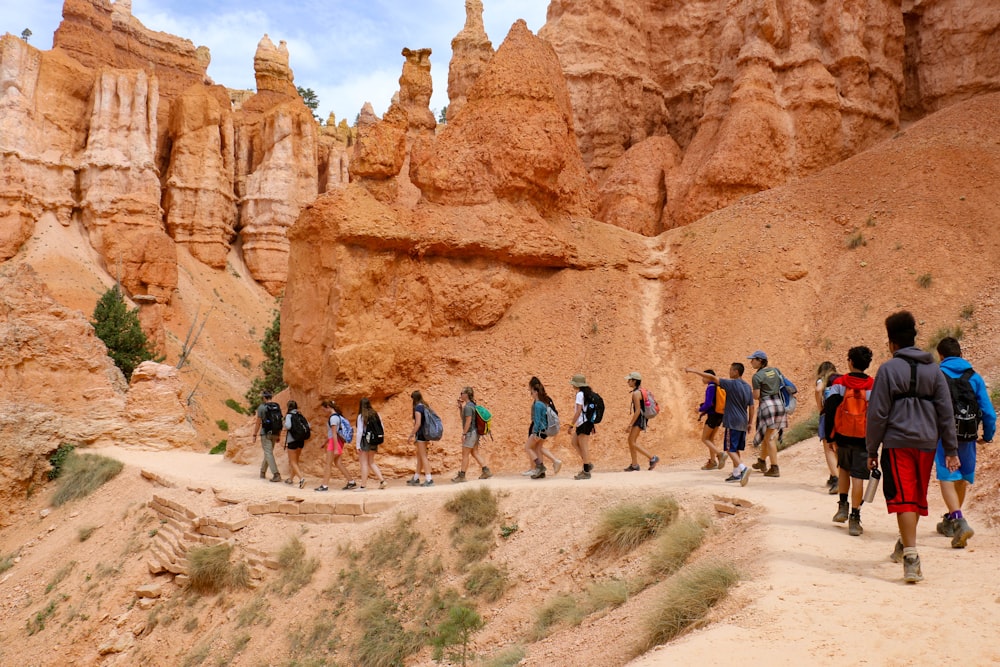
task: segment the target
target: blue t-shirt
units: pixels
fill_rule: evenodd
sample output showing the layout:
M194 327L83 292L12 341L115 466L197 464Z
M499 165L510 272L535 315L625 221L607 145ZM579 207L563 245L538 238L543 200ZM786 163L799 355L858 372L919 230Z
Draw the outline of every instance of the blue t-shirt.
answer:
M738 431L748 431L748 409L753 400L753 394L750 385L741 379L721 379L717 380L721 387L727 391L726 402L723 415L723 426L728 429Z

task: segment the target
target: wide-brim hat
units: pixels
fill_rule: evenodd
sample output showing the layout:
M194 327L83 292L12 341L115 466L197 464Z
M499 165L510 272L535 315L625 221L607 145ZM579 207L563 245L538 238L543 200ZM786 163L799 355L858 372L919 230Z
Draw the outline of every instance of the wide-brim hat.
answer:
M589 386L584 374L575 374L570 381L571 385L578 388L584 386Z
M642 378L640 373L638 372L632 372L627 375L625 379L627 380L631 380L640 381L641 383Z

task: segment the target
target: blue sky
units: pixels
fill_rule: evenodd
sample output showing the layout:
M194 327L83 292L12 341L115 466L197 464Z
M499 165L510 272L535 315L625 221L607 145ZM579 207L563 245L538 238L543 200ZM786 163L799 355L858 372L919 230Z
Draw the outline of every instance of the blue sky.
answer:
M231 88L254 88L253 57L258 41L266 32L276 45L281 39L287 41L296 85L314 89L320 100L319 114L325 119L330 111L352 123L364 102L370 100L377 114L383 115L397 89L403 61L401 48L430 48L435 91L430 105L436 111L447 104L447 70L451 55L450 40L463 28L465 17L464 0L296 0L292 2L265 2L257 0L132 0L132 13L148 28L177 35L209 48L213 58L208 72L215 82ZM63 0L0 0L0 31L18 35L27 27L33 32L30 42L40 49L51 49L53 33L61 20ZM484 24L495 49L500 45L515 20L522 17L536 34L545 21L547 0L484 0Z

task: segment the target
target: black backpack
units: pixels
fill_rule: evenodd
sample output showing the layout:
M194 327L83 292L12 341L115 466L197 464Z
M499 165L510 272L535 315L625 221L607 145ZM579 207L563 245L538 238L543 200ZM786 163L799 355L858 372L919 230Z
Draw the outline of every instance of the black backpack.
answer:
M596 424L602 421L605 409L604 401L600 395L595 392L591 391L591 401L584 406L584 418L586 423Z
M945 373L951 395L955 417L956 431L958 442L967 442L976 440L978 436L981 413L975 391L972 386L970 380L975 371L970 368L965 371L957 378L953 378Z
M384 432L381 420L377 412L372 418L365 422L365 431L363 437L366 445L371 446L378 446L384 442Z
M276 435L280 433L283 427L283 416L279 405L274 402L268 402L264 404L264 411L262 419L262 428L265 433L272 435Z
M292 440L296 442L304 442L311 437L311 428L309 423L303 415L297 411L291 412L291 423L290 432Z

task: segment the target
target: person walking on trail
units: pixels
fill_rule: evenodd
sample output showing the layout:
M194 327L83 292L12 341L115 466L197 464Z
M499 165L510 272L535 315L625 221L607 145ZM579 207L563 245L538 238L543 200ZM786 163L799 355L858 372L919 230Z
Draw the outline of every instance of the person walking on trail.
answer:
M302 475L299 466L300 454L305 445L305 440L296 440L293 434L292 423L294 418L293 415L298 413L297 401L291 400L287 401L287 411L284 421L284 427L286 434L286 446L288 457L290 471L288 477L284 480L286 484L294 484L297 477L300 490L305 486L305 479Z
M262 403L257 407L254 430L255 434L255 439L259 437L263 453L263 458L260 469L260 478L265 479L269 468L273 473L270 482L281 482L282 480L274 455L274 445L280 435L282 415L278 404L271 401L272 393L266 389L262 394ZM273 423L277 420L277 424Z
M879 450L881 446L881 468L883 472L883 487L888 513L896 515L900 536L891 557L894 562L903 562L903 578L908 584L923 580L916 540L919 517L928 515L927 493L932 466L939 439L943 447L946 468L954 473L960 466L954 415L948 383L932 355L915 347L916 327L913 315L905 310L888 316L885 322L891 359L881 365L876 375L868 409L866 437L869 471L879 467Z
M357 487L355 479L351 476L341 460L346 442L340 437L341 420L346 420L337 404L332 400L323 401L322 406L328 410L327 427L327 439L325 449L324 471L322 484L314 490L322 493L329 490L332 465L336 466L347 482L342 490L351 490Z
M818 434L825 433L826 416L824 410L824 403L830 396L832 382L841 375L837 372L836 366L830 361L824 361L818 366L816 376L815 399L819 413ZM829 473L827 484L829 494L834 495L838 493L839 477L837 455L822 438L821 434L820 444L824 454Z
M553 466L553 474L558 474L562 464L561 459L556 458L554 454L544 446L549 436L547 432L549 428L549 409L557 415L554 403L547 393L544 386L537 377L533 376L529 382L529 390L533 399L528 438L525 445L525 450L536 466L530 474L531 479L540 479L545 478L547 470L543 462L545 458L551 459Z
M735 362L730 365L728 379L719 378L707 371L700 372L692 368L684 368L685 372L693 373L700 376L708 382L716 384L726 392L726 399L723 415L722 425L724 429L723 449L733 463L732 473L723 481L744 486L748 483L750 470L741 459L741 454L746 448L746 433L754 415L754 405L752 389L742 378L746 367L741 363Z
M764 473L768 477L780 477L777 455L777 433L788 426L786 407L780 392L782 384L782 375L779 369L768 365L767 355L762 350L758 350L748 357L755 372L752 379L753 400L758 401L757 420L757 428L753 444L755 448L759 447L758 461L751 467ZM770 459L770 468L766 463Z
M426 432L427 416L427 406L420 391L416 390L411 393L413 426L408 441L416 444L416 458L415 471L412 478L407 481L407 485L429 487L434 485L427 451L429 438ZM420 477L421 469L425 476L425 481L421 484Z
M716 377L715 370L707 369L700 374L705 387L704 400L698 408L698 422L704 417L706 421L702 431L702 441L708 449L708 460L701 470L720 470L725 468L726 456L725 452L714 444L714 438L723 421L723 412L716 412L716 400L719 386L716 381L708 379Z
M580 457L582 464L582 470L574 476L574 480L583 480L590 479L593 468L589 453L589 442L591 437L596 431L595 423L597 402L596 395L590 387L584 374L577 374L571 378L570 383L576 390L574 403L575 407L574 415L567 426L567 430L571 436L571 444Z
M866 434L867 411L874 379L865 373L871 363L873 353L867 346L855 346L848 351L848 374L839 376L832 382L830 394L824 404L824 413L829 416L824 422L824 430L819 433L821 439L836 456L838 461L838 507L832 521L840 523L848 522L848 531L850 536L860 536L863 532L860 510L862 503L865 483L871 476L867 465Z
M653 470L656 466L660 459L638 444L639 434L647 429L648 419L643 412L643 391L641 387L642 378L640 373L633 371L625 377L630 390L631 412L631 417L626 429L631 464L624 469L626 472L637 471L641 469L638 463L639 453L648 459L648 470Z
M379 415L372 407L369 398L365 397L359 401L359 408L355 432L356 436L356 447L359 453L360 467L360 484L356 490L361 492L366 489L369 475L373 474L379 481L379 489L385 489L387 484L381 471L375 460L375 456L384 436L384 432Z
M977 443L980 421L982 429L981 442L990 443L995 435L996 425L996 413L983 379L962 356L959 340L947 336L938 343L936 350L940 358L940 368L945 375L951 392L956 419L956 435L958 442L959 469L954 471L948 469L942 444L938 444L935 457L936 476L948 511L937 525L937 532L952 538L951 544L952 548L964 548L974 532L965 518L962 510L968 487L974 483L977 454Z
M480 479L487 479L493 476L489 468L480 456L479 444L480 436L477 426L476 415L476 405L474 401L474 389L468 386L463 388L457 401L463 428L461 445L462 449L461 470L452 480L453 483L461 483L467 481L466 475L468 469L470 456L475 459L481 470Z

